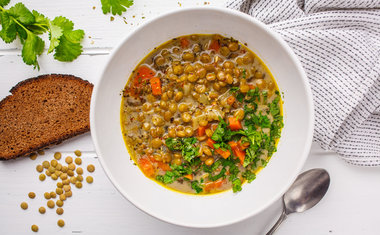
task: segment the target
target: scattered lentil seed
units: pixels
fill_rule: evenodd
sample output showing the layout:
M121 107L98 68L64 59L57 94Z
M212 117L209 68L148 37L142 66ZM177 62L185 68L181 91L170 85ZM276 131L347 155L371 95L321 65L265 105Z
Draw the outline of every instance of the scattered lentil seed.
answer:
M62 166L59 162L56 167L55 166L56 170L60 171L62 168Z
M70 185L64 185L63 188L65 192L72 190L71 189Z
M75 164L80 165L82 164L82 159L80 158L76 158L75 160Z
M77 181L82 182L83 180L83 176L81 175L77 175L76 177Z
M70 182L73 184L75 184L77 182L77 178L73 176L73 177L70 178Z
M41 165L37 165L36 168L37 171L41 173L43 170L43 166Z
M72 196L72 191L69 191L65 192L66 199L68 197L70 197Z
M66 199L66 195L65 194L61 194L59 197L61 201L65 201Z
M65 222L61 219L57 221L57 223L59 227L63 227L65 224Z
M26 210L28 208L28 204L26 202L22 202L20 206L21 206L22 209Z
M54 173L59 177L62 173L62 172L58 170Z
M69 185L70 184L70 180L68 179L66 179L62 181L63 185Z
M56 212L58 215L62 215L64 211L62 207L61 209L60 207L56 209Z
M76 167L74 163L70 163L68 166L68 169L72 171L74 171Z
M60 152L56 152L55 154L54 152L54 157L56 160L60 160L61 158L61 153Z
M35 160L37 158L37 154L35 153L31 153L29 156L31 160Z
M62 172L65 173L68 171L68 167L66 166L62 166Z
M82 188L82 183L78 181L78 182L75 183L75 186L78 188Z
M44 155L45 154L44 150L39 150L36 152L40 155Z
M50 191L50 197L52 198L56 198L56 192L52 191L51 193Z
M58 207L62 207L64 203L62 200L58 200L57 199L56 204Z
M40 213L43 214L47 211L46 210L45 207L40 207L39 210Z
M72 157L68 156L67 158L66 156L65 162L68 164L72 163L73 161Z
M50 165L51 164L47 161L43 161L43 163L42 164L45 169L48 169Z
M79 167L76 169L76 173L80 175L83 174L83 168Z
M52 175L55 171L55 168L52 166L51 165L48 169L48 170Z
M62 182L58 182L57 185L58 188L63 188L63 183Z
M52 167L56 167L58 164L58 162L57 161L53 159L53 161L52 159L50 163Z
M68 170L67 175L70 176L74 176L74 171L72 170Z
M38 232L39 229L37 225L34 224L31 226L31 230L34 232Z
M44 195L45 199L50 199L51 197L49 192L45 192Z
M93 177L91 176L87 176L86 179L87 183L89 183L89 184L93 183Z
M80 150L75 150L74 152L76 156L80 157L82 154Z
M47 176L51 176L51 174L49 170L46 170L45 173Z
M87 167L88 172L92 172L91 173L95 171L95 166L91 164L87 166Z
M67 174L66 173L62 173L60 176L61 179L63 180L67 179Z
M59 177L55 174L52 174L51 177L53 180L57 180L58 178Z
M44 181L46 178L45 174L40 174L39 176L39 180L42 181Z
M48 202L47 200L47 206L50 208L54 208L55 205L53 200L49 200Z
M59 196L60 195L63 193L63 189L61 188L56 188L56 192Z
M28 196L30 197L28 198L34 199L36 195L35 194L34 192L29 192Z

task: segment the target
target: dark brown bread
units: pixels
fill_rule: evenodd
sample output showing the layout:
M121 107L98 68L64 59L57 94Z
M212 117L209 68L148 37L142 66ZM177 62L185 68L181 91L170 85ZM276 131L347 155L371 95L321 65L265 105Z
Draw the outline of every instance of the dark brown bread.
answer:
M28 79L19 83L9 91L13 94L3 99L0 103L0 160L6 160L26 155L37 150L42 149L72 137L86 132L90 130L89 117L90 103L93 84L71 75L65 75L51 74Z

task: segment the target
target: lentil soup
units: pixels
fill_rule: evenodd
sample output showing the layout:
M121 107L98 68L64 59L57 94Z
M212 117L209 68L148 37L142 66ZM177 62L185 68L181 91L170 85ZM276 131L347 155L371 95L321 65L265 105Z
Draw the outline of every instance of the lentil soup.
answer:
M217 34L211 35L194 34L175 38L154 49L148 56L144 58L132 73L123 91L121 106L121 121L122 131L127 148L132 158L144 174L162 185L180 192L194 194L211 194L231 189L235 192L241 191L243 183L253 181L260 170L265 167L274 152L283 127L282 102L279 90L273 77L265 65L253 52L233 38L227 38Z

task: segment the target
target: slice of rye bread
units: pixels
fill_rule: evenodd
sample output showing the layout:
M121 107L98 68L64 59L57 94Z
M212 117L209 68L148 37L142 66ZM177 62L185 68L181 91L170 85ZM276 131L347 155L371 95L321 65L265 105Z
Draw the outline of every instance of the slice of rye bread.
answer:
M52 74L50 75L44 75L22 81L10 90L12 94L3 99L0 103L0 160L6 160L27 155L33 152L61 142L75 136L86 132L90 130L89 117L90 103L93 85L87 81L71 75L66 75Z

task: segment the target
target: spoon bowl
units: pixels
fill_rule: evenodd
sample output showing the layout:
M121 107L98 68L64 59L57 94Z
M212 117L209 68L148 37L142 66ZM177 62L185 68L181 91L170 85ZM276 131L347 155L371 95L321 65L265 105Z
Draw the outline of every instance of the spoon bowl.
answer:
M327 171L321 168L317 168L306 171L300 174L292 185L283 196L283 210L281 215L277 222L267 234L270 235L274 233L282 222L286 219L287 215L296 212L303 212L311 208L317 204L324 196L329 188L330 182L330 177Z

